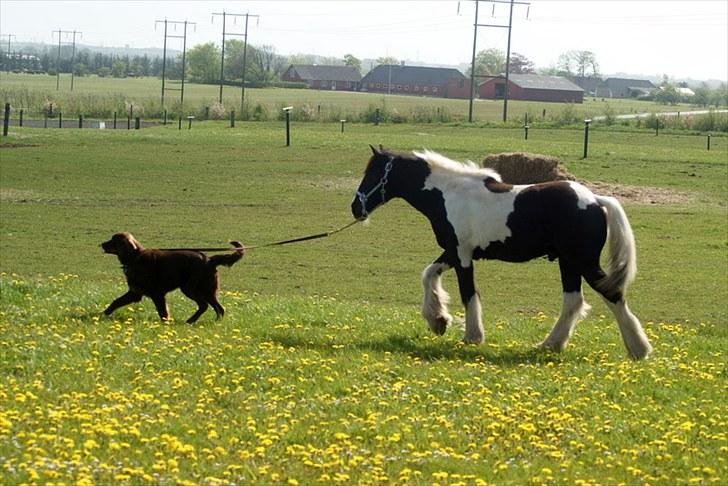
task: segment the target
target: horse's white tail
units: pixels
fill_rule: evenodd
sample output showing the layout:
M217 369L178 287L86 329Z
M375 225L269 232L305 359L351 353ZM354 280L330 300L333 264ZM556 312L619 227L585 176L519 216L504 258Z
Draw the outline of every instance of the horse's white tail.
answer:
M620 203L613 197L596 195L596 199L601 206L606 209L607 215L609 254L606 271L606 277L600 280L597 285L607 295L619 292L623 294L628 286L634 279L637 271L636 258L636 247L633 232L627 217Z

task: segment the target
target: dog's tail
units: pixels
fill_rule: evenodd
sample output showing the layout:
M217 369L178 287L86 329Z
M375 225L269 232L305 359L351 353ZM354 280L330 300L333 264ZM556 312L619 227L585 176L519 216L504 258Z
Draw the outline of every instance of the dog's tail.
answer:
M243 257L245 251L245 247L241 243L237 241L231 241L230 243L234 248L234 252L229 254L221 255L215 255L209 258L209 263L215 267L222 265L230 267Z

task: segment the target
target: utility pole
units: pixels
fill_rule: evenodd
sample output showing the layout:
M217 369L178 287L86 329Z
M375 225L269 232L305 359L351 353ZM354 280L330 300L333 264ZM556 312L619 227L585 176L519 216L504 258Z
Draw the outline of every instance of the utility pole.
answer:
M475 85L475 78L486 78L494 76L478 75L475 74L475 61L477 46L477 31L479 27L500 28L508 28L507 52L505 74L504 104L503 113L503 122L507 121L507 106L509 90L509 80L510 58L511 38L513 9L514 5L528 5L530 10L530 2L510 0L482 0L493 4L493 16L496 4L510 4L509 21L507 25L495 24L482 24L478 22L478 6L479 0L475 0L476 7L475 12L473 50L471 64L471 87L469 117L469 122L472 122L472 116ZM526 17L528 19L528 11Z
M6 70L7 73L10 73L10 63L11 57L10 53L11 37L15 37L17 42L17 36L13 34L2 34L0 37L7 37L7 49L5 58Z
M222 16L222 49L220 73L219 88L219 102L222 103L224 76L225 48L226 36L236 36L244 38L242 75L241 114L243 111L244 102L245 76L247 49L248 21L250 16L251 17L259 18L259 15L252 15L248 13L243 14L233 13L228 13L224 11L221 13L213 13L213 22L215 16ZM245 29L243 33L231 32L226 32L226 17L232 17L236 23L238 17L245 17Z
M60 86L60 75L61 67L60 62L62 42L62 37L65 33L66 36L72 35L72 47L71 70L71 91L73 90L74 82L74 72L75 50L76 38L77 34L82 37L82 32L76 31L69 31L58 29L60 30L53 31L53 34L58 34L58 46L56 67L57 73L57 84L56 89L59 90Z
M164 23L164 42L163 55L162 78L161 105L164 106L165 95L165 91L180 91L180 104L183 104L184 98L184 89L186 69L186 50L187 26L192 25L196 27L196 23L187 21L176 21L164 19L155 21L155 31L158 23ZM166 86L166 76L167 38L179 38L183 39L182 63L181 82L180 88L171 88ZM176 32L177 25L183 25L183 35L173 35L168 33L168 26L170 23Z
M74 67L75 59L75 50L76 38L76 34L78 34L82 36L82 33L74 30L73 32L72 30L72 46L71 69L71 88L70 86L71 91L73 91L74 83L74 77L75 71Z

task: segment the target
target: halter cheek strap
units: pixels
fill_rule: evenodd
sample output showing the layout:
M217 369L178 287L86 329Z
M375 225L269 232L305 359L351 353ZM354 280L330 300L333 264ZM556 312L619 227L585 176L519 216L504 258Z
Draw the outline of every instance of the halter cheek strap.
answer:
M390 156L384 168L384 172L382 177L378 183L369 190L366 194L358 190L356 194L361 205L363 217L367 217L369 213L366 209L366 203L369 197L370 197L379 189L382 201L381 204L386 203L386 189L385 187L388 181L388 175L393 166L393 157Z

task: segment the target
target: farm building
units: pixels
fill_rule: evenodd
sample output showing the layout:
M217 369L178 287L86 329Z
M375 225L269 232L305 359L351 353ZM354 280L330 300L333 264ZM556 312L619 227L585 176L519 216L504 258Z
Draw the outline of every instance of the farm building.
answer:
M509 74L509 82L508 95L509 99L535 101L562 102L583 103L584 90L567 79L562 77L521 74ZM479 96L483 99L503 99L505 91L505 77L496 77L483 82L479 88Z
M313 89L327 90L358 91L360 86L361 75L357 68L349 66L307 65L291 65L280 78L284 81L293 82L302 82L306 83L307 87Z
M395 94L405 94L435 97L469 99L470 82L458 69L417 66L395 65L379 65L362 78L361 91Z
M633 98L648 94L656 87L648 80L643 80L619 78L607 78L596 91L596 96L608 98Z

